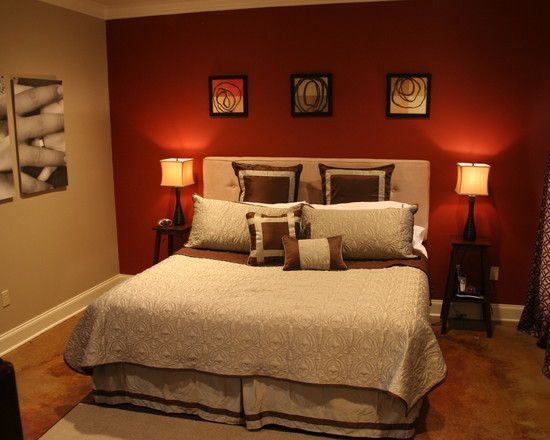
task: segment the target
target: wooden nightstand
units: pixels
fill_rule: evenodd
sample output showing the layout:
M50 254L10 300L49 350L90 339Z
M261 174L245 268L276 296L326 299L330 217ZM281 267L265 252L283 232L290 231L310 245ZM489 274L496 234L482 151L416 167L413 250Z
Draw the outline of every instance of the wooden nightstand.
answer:
M154 253L153 260L153 264L157 264L159 261L161 239L163 235L168 235L168 255L171 256L174 251L174 236L184 237L186 233L190 232L191 226L189 225L162 227L157 225L152 229L156 232Z
M491 244L488 240L480 239L473 241L465 241L462 239L456 239L451 242L452 247L445 293L441 313L441 333L446 334L450 307L452 302L477 303L481 305L483 318L485 325L488 338L492 336L491 303L490 281L489 279L490 271L487 252ZM465 297L457 296L459 293L456 265L459 264L459 256L471 252L476 253L479 258L481 285L479 292L479 297Z

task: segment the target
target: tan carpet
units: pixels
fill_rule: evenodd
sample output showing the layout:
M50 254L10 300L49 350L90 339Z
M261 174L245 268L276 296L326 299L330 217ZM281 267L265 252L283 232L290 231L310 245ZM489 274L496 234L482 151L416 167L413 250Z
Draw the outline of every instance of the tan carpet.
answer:
M482 331L462 329L455 323L449 333L443 336L439 335L439 325L433 324L448 367L448 377L445 383L431 393L429 399L429 409L424 429L416 438L420 440L461 440L465 439L486 440L550 440L550 381L541 373L544 351L536 347L535 339L516 330L513 324L496 325L493 339L487 339ZM6 358L15 364L20 397L25 440L36 440L59 420L90 391L90 378L75 373L65 366L62 358L63 348L76 319L71 319L12 352ZM248 438L256 440L270 439L319 438L309 435L270 430L249 432L244 428L194 420L165 417L148 414L139 418L148 422L136 432L150 432L147 437L124 437L118 432L120 421L126 419L128 411L109 409L113 415L111 428L101 429L94 417L75 423L70 421L80 413L80 405L77 411L50 432L48 437L61 429L73 429L73 433L79 432L78 436L57 437L62 439L110 438L187 439ZM185 430L178 429L177 437L155 436L164 425L180 424L184 419ZM108 433L112 437L99 437Z

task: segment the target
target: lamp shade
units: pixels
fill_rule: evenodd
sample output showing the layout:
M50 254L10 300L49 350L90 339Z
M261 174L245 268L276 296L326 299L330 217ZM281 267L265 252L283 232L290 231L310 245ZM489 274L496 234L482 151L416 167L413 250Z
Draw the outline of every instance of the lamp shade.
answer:
M484 195L488 195L488 180L490 168L490 165L479 163L457 163L457 182L455 190L457 194L464 195L475 196Z
M162 170L162 175L161 186L182 187L188 186L194 184L193 173L193 159L187 158L172 158L168 159L164 159L160 161Z

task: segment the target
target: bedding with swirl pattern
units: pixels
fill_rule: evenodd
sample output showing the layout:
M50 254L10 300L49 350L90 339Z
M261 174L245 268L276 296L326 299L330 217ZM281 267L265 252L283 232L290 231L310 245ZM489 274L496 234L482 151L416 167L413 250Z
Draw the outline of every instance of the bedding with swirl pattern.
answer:
M175 255L108 291L88 307L69 340L65 354L66 361L75 370L89 374L97 366L118 363L136 364L150 367L189 370L239 377L268 377L312 384L336 385L381 390L399 398L410 408L445 378L446 368L438 343L428 320L429 297L428 276L416 267L398 266L375 269L351 269L344 272L282 271L280 267L252 267L232 262Z

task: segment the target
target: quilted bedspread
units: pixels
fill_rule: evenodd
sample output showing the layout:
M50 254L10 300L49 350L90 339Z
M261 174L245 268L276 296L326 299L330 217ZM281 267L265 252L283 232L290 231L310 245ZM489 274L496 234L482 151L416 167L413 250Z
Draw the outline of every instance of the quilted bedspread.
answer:
M413 267L393 267L381 269L354 269L336 272L301 271L285 272L279 267L254 267L223 261L175 255L117 286L99 298L87 308L69 340L65 354L66 363L78 371L89 374L95 366L112 363L133 363L157 368L188 369L230 376L264 376L306 383L349 386L383 390L402 399L409 408L445 378L446 368L439 346L428 320L428 279L425 273Z

